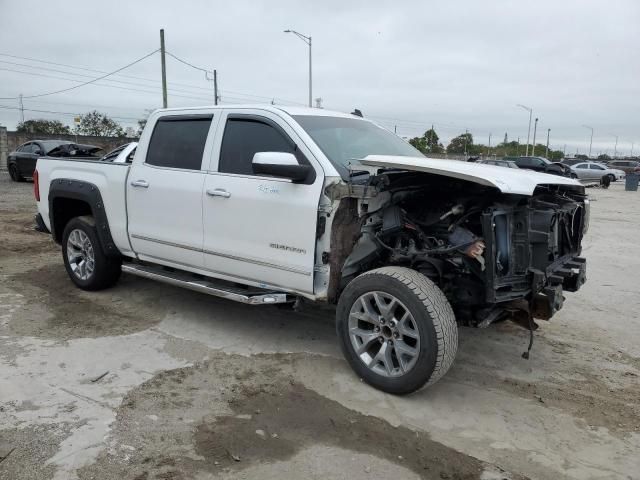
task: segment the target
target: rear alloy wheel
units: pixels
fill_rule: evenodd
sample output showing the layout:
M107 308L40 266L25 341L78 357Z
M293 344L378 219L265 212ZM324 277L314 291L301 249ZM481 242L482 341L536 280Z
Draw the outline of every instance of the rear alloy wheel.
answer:
M457 349L457 326L451 306L440 289L425 276L414 270L402 267L385 267L362 274L347 285L340 298L337 310L337 330L344 355L354 370L364 381L381 390L396 394L407 394L436 381L445 374L453 362Z
M70 278L79 288L86 290L100 290L111 286L116 283L121 273L121 257L107 257L102 250L101 244L97 235L93 217L84 216L74 218L67 223L62 236L62 251L65 267Z
M16 164L12 163L13 164L9 164L8 168L11 179L16 182L24 182L25 178L20 174Z

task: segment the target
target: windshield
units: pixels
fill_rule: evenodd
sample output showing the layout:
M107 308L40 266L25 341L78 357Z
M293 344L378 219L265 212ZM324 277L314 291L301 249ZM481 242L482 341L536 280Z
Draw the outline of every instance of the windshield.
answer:
M373 123L359 119L325 116L295 115L295 119L311 137L344 178L349 176L349 164L358 163L357 161L369 155L389 155L414 157L423 155L409 144L396 135Z

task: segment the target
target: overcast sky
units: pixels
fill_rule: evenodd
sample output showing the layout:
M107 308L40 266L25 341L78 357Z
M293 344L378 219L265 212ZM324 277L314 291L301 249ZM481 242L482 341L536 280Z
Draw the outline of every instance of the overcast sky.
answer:
M418 136L433 124L444 142L468 128L477 143L500 142L507 131L510 140L526 141L529 114L515 104L529 105L539 119L537 140L544 144L549 128L552 147L585 153L589 145L589 125L595 129L593 153L614 152L615 134L619 136L618 152L629 153L633 141L640 153L640 2L636 0L561 0L528 2L503 0L399 1L226 1L60 1L0 0L0 59L0 97L30 96L66 88L100 75L94 72L6 56L10 55L110 72L159 48L159 28L165 28L167 50L197 66L217 70L223 103L262 102L275 98L276 103L307 103L308 47L292 34L282 33L287 27L313 37L313 98L322 97L324 108L350 112L354 107L402 135ZM161 107L160 56L156 54L121 73L140 78L110 77L126 84L106 80L65 93L24 100L25 118L58 118L71 125L73 114L96 108L118 118L123 125L131 125L148 110ZM202 73L168 58L169 106L212 104L213 86ZM0 124L13 129L21 117L16 99L0 99ZM43 110L66 114L30 111Z

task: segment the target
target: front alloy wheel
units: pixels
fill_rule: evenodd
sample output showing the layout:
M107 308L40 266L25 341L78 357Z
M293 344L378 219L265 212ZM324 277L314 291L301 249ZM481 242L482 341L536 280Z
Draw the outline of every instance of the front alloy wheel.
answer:
M410 371L415 366L420 348L420 335L412 314L403 303L394 296L388 293L378 291L366 293L359 297L353 305L349 315L349 333L352 346L360 359L367 368L380 375L387 377L394 377L402 375Z

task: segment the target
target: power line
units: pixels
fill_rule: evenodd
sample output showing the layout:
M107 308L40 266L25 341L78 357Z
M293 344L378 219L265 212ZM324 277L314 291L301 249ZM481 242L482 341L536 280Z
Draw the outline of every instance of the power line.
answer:
M65 92L79 88L93 83L115 74L140 62L158 52L158 49L153 51L134 61L114 71L105 74L101 76L75 86L51 92L41 94L24 96L23 98L36 98ZM15 100L20 97L0 97L0 100Z
M95 78L91 75L83 74L79 73L44 67L31 65L15 62L0 60L1 63L34 69L54 72L76 77ZM147 88L161 88L156 84L155 86L142 84L140 83L114 79L108 79L102 81L119 83ZM3 69L3 70L34 75L34 72L26 72L19 70ZM181 93L194 94L194 92L176 89L170 89L173 91ZM49 77L52 78L57 78L67 80L66 78L56 77ZM203 89L209 91L211 89Z
M77 116L81 114L70 112L65 112L44 110L24 108L24 111L28 111L40 113L56 114L60 115L73 116ZM123 120L132 120L136 121L140 118L133 117L111 116L111 118ZM20 110L20 107L15 107L4 105L0 105L0 109L16 110Z
M182 63L190 67L203 72L206 74L213 74L213 70L208 70L204 68L196 66L180 58L168 51L164 52L169 56Z
M25 57L3 53L0 53L1 56L18 59L64 67L96 73L107 73L106 71L67 64L42 60L29 57ZM138 76L119 74L115 75L115 76L140 80L153 83L159 85L159 81L152 79ZM210 91L210 88L195 85L186 83L172 82L175 85L200 90ZM31 68L45 68L36 65Z
M57 79L76 82L81 82L83 81L62 77L33 72L28 72L0 67L0 71L6 71L47 78ZM115 85L97 83L93 83L94 86L104 87L146 93L157 95L157 91L146 90ZM210 101L210 98L206 98L201 96L189 95L181 95L173 94L175 97ZM25 96L24 98L35 98L40 96L33 96L29 97ZM0 98L1 99L15 99L12 97L7 98ZM116 81L114 80L105 80L108 81ZM154 88L150 86L146 88Z

